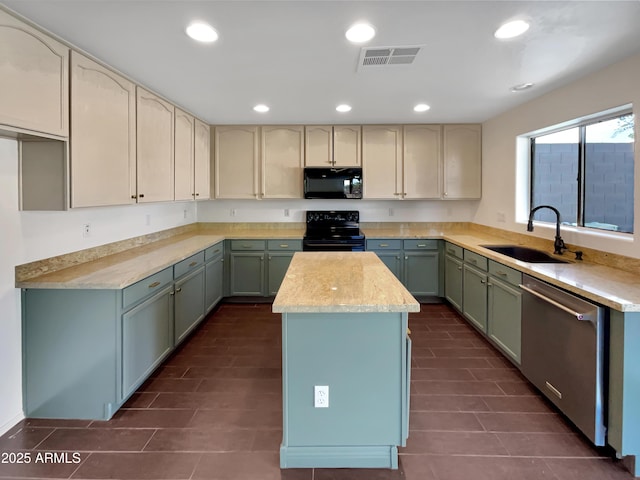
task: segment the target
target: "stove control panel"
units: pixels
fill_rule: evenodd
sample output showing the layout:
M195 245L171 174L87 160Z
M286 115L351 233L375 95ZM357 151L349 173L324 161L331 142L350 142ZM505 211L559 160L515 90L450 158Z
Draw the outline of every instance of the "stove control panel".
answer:
M334 224L359 223L359 211L306 211L306 220L307 224Z

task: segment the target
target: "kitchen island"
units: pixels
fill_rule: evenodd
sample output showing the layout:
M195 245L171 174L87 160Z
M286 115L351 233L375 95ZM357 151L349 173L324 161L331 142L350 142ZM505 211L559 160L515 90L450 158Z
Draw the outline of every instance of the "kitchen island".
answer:
M420 311L420 305L373 252L300 252L295 254L273 305L273 313L282 313L283 385L283 438L280 451L281 468L339 467L356 468L398 468L398 446L404 446L408 435L410 368L410 340L408 336L408 312Z

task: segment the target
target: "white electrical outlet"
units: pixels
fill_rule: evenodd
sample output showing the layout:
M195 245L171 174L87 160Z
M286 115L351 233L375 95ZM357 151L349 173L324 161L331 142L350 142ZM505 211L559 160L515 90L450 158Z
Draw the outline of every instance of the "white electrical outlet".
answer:
M284 209L284 215L285 217L289 217L290 215L290 210L288 209Z
M91 225L88 223L83 225L83 237L90 237L91 235Z
M231 217L235 217L236 213L236 209L231 208L229 213Z
M316 385L314 388L314 408L329 408L329 386L320 386Z
M394 216L394 210L393 208L389 208L388 211L388 216Z
M497 212L497 222L505 223L505 213L503 212Z
M184 209L183 212L183 218L186 219L187 217L187 209Z

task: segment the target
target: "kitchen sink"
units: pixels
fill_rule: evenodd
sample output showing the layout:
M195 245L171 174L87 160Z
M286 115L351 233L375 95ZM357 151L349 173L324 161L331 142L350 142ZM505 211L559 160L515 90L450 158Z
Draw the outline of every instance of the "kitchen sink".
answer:
M568 263L567 261L563 260L539 250L527 247L514 245L480 245L482 247L518 260L530 263Z

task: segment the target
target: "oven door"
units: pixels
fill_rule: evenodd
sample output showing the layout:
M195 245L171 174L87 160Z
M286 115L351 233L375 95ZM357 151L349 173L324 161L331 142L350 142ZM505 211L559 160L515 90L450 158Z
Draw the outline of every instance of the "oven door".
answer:
M365 251L365 245L364 240L342 239L341 240L335 239L328 240L326 239L309 239L305 238L303 241L303 251Z

